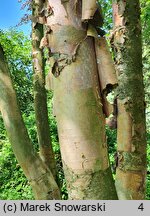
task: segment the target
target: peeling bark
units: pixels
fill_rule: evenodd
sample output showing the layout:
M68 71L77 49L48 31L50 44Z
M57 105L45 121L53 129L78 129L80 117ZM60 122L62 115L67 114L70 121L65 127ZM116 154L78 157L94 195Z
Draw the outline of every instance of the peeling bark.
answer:
M53 177L51 172L35 151L30 140L25 126L22 118L20 110L17 103L16 94L15 90L13 88L12 82L10 76L8 67L1 45L0 46L0 90L1 94L0 99L0 109L4 122L7 132L8 137L12 146L14 153L19 163L23 170L31 185L36 199L60 199L60 194L59 189Z
M97 5L96 0L82 0L82 21L86 21L93 18L94 15L97 9Z
M53 77L54 99L54 108L56 116L60 144L63 163L69 196L69 199L117 199L116 193L110 167L109 162L105 131L105 119L102 110L102 104L100 96L97 72L96 56L94 44L94 38L87 36L88 25L82 23L81 14L81 1L71 0L73 1L66 1L61 5L59 0L49 0L47 5L53 8L53 15L47 18L47 25L52 30L48 36L49 40L49 47L51 50L51 57L54 63L52 67L52 73L56 76ZM58 7L61 12L58 13ZM59 72L57 77L57 71Z
M100 83L101 90L102 94L106 94L110 92L111 90L117 86L118 82L116 74L115 68L110 51L109 52L109 47L108 47L106 39L103 37L98 38L100 39L95 39L95 47L97 59L98 70Z
M58 130L62 157L69 195L69 199L116 199L110 168L108 160L107 146L105 134L105 123L102 111L102 106L95 87L96 84L94 80L96 75L91 72L96 72L96 64L93 51L94 47L91 39L89 38L83 42L79 49L75 62L65 68L60 76L54 80L54 108L58 125ZM109 184L104 188L104 182L105 178L101 177L106 175L103 173L106 173L107 178L109 174ZM96 175L97 177L93 180L92 176ZM84 56L87 51L88 55ZM95 180L92 185L90 183ZM112 187L107 190L110 185ZM90 61L90 67L88 64ZM110 192L111 189L112 195Z
M118 82L114 64L112 58L111 54L108 47L106 39L103 37L99 37L101 38L95 38L95 48L97 61L98 69L98 74L100 85L100 91L102 96L103 110L104 113L106 117L109 117L111 113L112 115L113 109L113 105L112 105L108 102L106 97L108 93L109 93L114 89L117 87ZM107 121L106 122L107 124Z
M114 1L114 28L112 36L112 46L114 50L115 56L115 64L118 76L119 86L117 90L118 100L118 133L117 137L118 149L118 166L116 172L116 182L117 192L120 199L133 199L133 200L145 198L145 190L146 168L146 140L145 117L145 112L144 89L143 85L142 62L142 51L141 36L140 13L140 8L138 0L128 0L124 1L122 0Z
M43 50L40 47L40 43L44 33L43 30L43 26L42 24L33 22L32 25L32 51L33 65L34 75L33 79L34 89L34 104L36 120L38 139L38 141L40 149L40 155L42 159L46 164L52 172L55 179L56 179L56 167L52 145L50 135L50 131L48 119L47 98L47 96L45 86L45 63ZM36 0L33 5L33 16L38 16L40 12L43 8L43 4L40 0Z
M117 87L118 82L115 67L113 62L111 53L108 46L107 42L104 36L105 32L100 28L103 24L103 18L101 8L99 4L99 10L97 15L97 11L92 20L90 20L88 25L87 36L93 37L95 41L95 51L96 55L98 72L99 88L99 94L100 94L102 98L103 110L104 113L106 118L110 116L113 112L113 105L108 102L107 100L107 96L111 91Z

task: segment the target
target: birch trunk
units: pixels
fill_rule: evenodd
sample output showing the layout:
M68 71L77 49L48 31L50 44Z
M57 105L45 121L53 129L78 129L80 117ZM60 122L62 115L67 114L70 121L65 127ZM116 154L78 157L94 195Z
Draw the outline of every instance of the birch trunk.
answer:
M139 0L128 0L126 1L120 0L113 2L114 25L114 29L112 37L112 46L114 50L115 54L115 61L116 69L118 74L119 86L117 91L118 99L118 122L117 120L118 130L117 140L118 146L118 166L116 172L116 186L119 199L130 200L144 199L145 197L146 162L146 141L145 118L145 112L144 89L143 83L142 62L142 53L141 34L140 15L140 11Z
M4 53L0 45L0 94L1 92L0 99L0 110L2 115L9 139L13 149L15 155L18 161L30 183L32 187L35 199L59 199L60 195L58 187L51 173L51 172L38 155L35 151L32 145L22 118L20 110L17 103L16 94L13 88L11 78L10 78L8 66L5 58L4 57Z
M47 8L51 9L51 13L47 18L46 25L52 30L45 35L51 50L51 58L52 72L54 75L53 81L54 93L54 109L57 121L58 127L59 138L61 149L62 158L69 196L69 199L101 199L107 200L112 199L117 199L116 193L113 180L109 162L107 144L105 132L105 122L104 115L102 111L102 106L97 77L97 68L96 57L93 38L87 36L87 24L82 22L81 5L81 1L71 0L72 1L49 0L48 2Z
M45 63L43 50L40 46L40 42L43 37L44 32L43 31L43 25L34 21L32 23L32 53L33 63L34 75L33 79L34 89L34 104L36 120L38 139L40 150L40 155L42 159L46 164L52 172L53 175L56 180L56 166L52 146L50 134L50 129L48 119L47 97L47 95L45 87ZM34 17L38 16L39 11L41 11L43 7L43 5L42 1L39 1L35 0L33 4L33 15Z

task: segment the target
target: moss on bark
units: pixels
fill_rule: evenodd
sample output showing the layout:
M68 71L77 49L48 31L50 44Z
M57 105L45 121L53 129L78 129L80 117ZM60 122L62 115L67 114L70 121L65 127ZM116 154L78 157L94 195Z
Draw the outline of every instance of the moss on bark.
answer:
M145 117L145 112L144 89L143 83L142 62L142 51L141 34L140 15L140 11L139 0L129 0L125 1L119 0L114 2L114 32L113 37L112 44L115 54L115 63L118 75L119 85L117 91L118 105L118 134L117 138L118 148L118 163L116 179L116 185L117 189L120 199L144 199L145 195L145 188L146 166L146 140ZM138 183L133 176L137 173L140 176L142 184L139 191ZM133 184L128 184L128 181L134 181ZM132 187L130 186L137 183L137 187ZM123 172L123 175L119 174Z

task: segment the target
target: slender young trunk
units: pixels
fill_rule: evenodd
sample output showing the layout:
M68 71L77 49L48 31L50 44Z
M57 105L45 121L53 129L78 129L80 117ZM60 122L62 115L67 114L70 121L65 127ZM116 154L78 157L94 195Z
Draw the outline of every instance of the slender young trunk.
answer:
M52 145L51 141L49 124L48 119L47 97L47 95L45 87L45 66L44 53L42 48L40 48L40 44L41 40L43 37L43 25L39 23L33 21L32 26L32 56L33 60L34 78L34 104L36 120L38 139L40 150L40 155L42 159L46 164L52 172L53 175L56 180L56 167ZM39 11L41 11L43 7L43 2L38 0L35 1L33 1L33 17L39 16L38 15Z
M9 139L17 159L32 187L34 195L35 195L35 199L59 199L60 197L59 190L51 172L48 168L40 158L36 152L35 152L30 140L25 126L22 118L20 110L17 103L16 94L15 90L13 88L11 78L10 78L8 66L4 57L4 53L2 48L0 44L0 103L0 108Z
M49 0L47 8L51 8L51 13L47 18L47 25L51 31L45 35L52 53L51 58L51 62L53 62L52 71L55 77L53 78L54 86L54 108L58 126L58 130L63 164L67 185L69 195L69 199L117 199L116 193L108 158L108 152L105 133L105 122L102 110L102 104L99 96L98 87L96 58L93 38L87 36L87 24L82 23L83 18L84 17L91 17L88 11L88 15L81 17L81 1L71 0L72 1Z
M112 46L114 50L115 54L115 61L116 69L118 74L119 86L117 91L118 99L118 119L117 123L118 129L117 141L118 145L118 164L116 172L116 186L119 199L134 199L132 200L140 199L144 199L145 195L146 164L146 141L145 118L145 113L144 90L143 84L142 63L142 53L141 34L140 15L140 11L139 0L118 0L114 2L113 6L114 22L114 30L112 36Z

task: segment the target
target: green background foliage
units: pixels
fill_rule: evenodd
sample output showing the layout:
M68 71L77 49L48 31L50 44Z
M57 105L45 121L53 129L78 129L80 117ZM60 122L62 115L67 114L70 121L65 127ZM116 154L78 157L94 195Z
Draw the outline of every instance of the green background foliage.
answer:
M31 48L31 43L29 38L28 38L21 32L12 29L8 31L0 31L0 42L4 49L9 65L9 67L14 85L17 92L18 101L23 115L23 118L27 127L29 135L36 150L39 151L36 128L33 102L32 75ZM29 199L34 199L31 188L13 153L11 146L7 138L6 130L5 130L0 113L0 199L16 200ZM150 87L149 83L150 77L150 42L149 38L150 32L150 0L141 0L141 14L143 33L143 61L144 81L146 96L146 108L147 130L147 139L148 143L147 152L148 163L147 188L147 196L146 198L150 200ZM52 113L52 92L48 92L48 100L49 120L52 143L55 155L58 173L58 180L62 193L62 199L68 199L62 164L58 139L57 128L55 119ZM115 164L116 142L116 131L107 129L107 140L109 148L110 160L114 177L115 175ZM112 9L110 0L105 1L99 0L100 1L105 19L104 29L109 35L109 30L112 29Z

